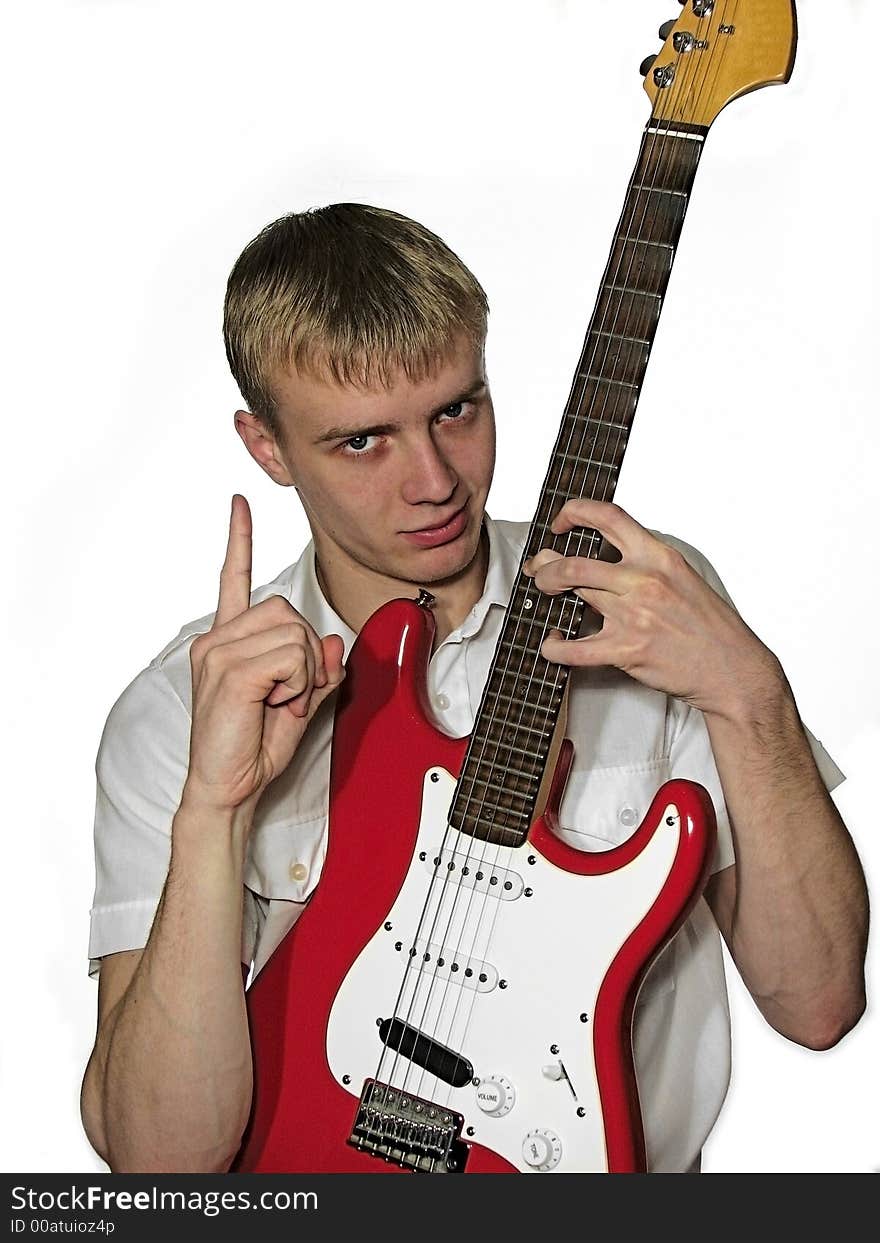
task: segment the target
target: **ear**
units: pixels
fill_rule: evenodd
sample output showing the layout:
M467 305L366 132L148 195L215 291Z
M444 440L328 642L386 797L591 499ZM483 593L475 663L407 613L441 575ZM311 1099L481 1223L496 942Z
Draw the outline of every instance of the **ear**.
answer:
M293 482L275 438L256 415L244 410L236 410L234 418L235 427L249 453L262 469L277 483L282 486L293 486Z

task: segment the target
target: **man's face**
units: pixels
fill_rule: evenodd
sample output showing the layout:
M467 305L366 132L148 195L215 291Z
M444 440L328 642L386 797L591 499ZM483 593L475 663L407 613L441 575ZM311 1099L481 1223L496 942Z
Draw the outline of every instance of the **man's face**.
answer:
M287 443L282 459L306 509L320 562L332 563L337 571L356 566L411 584L430 584L456 577L472 563L478 549L482 518L494 468L495 443L494 416L482 349L462 339L431 377L414 383L398 371L389 387L365 391L290 373L277 385L278 411Z

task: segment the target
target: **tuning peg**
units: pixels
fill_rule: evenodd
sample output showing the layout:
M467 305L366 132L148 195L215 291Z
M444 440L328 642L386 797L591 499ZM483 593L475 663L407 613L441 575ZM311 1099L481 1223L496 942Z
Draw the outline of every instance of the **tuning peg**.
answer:
M644 77L648 74L657 58L657 54L653 54L646 57L641 63L639 70L640 74Z
M677 19L673 18L663 23L659 29L659 36L661 40L665 41L669 36L676 23Z

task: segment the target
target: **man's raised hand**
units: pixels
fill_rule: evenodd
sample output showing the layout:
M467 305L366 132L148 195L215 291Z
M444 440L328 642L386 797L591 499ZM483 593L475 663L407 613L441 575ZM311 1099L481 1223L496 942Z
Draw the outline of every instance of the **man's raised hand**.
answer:
M247 499L236 493L232 501L227 552L221 573L218 605L211 630L194 638L190 650L193 689L189 771L183 797L218 810L233 811L249 801L254 807L266 786L287 768L317 708L341 682L345 674L342 637L334 634L321 638L306 619L282 596L273 596L251 607L252 521Z

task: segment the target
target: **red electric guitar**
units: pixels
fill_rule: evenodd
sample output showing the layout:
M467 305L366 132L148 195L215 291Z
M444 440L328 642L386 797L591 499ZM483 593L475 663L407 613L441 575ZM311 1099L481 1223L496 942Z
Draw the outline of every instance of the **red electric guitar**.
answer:
M387 603L368 620L351 650L336 709L329 795L329 844L320 883L303 915L247 992L255 1062L255 1106L235 1168L242 1171L395 1172L641 1171L647 1167L630 1038L633 1006L647 968L689 913L705 881L715 830L711 801L702 787L680 779L663 785L633 837L605 853L582 853L563 844L553 831L572 756L572 743L561 739L567 668L543 660L539 646L551 628L576 637L586 604L574 594L546 597L521 573L517 576L471 737L454 740L434 726L426 688L434 626L429 595ZM550 546L564 554L599 556L601 537L594 529L554 535L548 525L569 496L613 497L699 159L710 124L726 102L752 89L790 78L796 37L792 0L689 0L679 19L662 27L663 49L648 68L645 85L653 106L523 557Z

